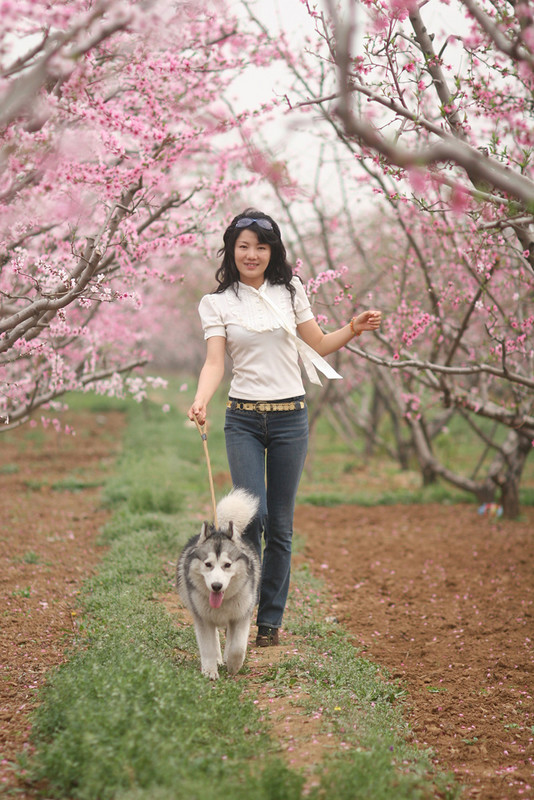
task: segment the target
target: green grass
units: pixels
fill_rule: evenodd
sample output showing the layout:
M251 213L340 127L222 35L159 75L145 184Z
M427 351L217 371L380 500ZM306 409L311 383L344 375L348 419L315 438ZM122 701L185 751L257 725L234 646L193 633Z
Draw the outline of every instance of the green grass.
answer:
M157 413L146 423L142 408L130 406L131 422L115 477L109 482L104 496L115 512L102 537L110 547L99 571L84 587L78 637L68 662L50 678L34 720L33 736L38 751L27 767L32 780L47 780L49 796L104 800L116 797L174 798L209 797L210 787L217 786L234 798L275 798L278 782L284 788L280 797L300 797L301 780L277 760L252 699L243 699L238 682L222 678L215 686L199 673L195 636L191 628L179 628L155 597L169 590L169 561L173 562L188 537L197 530L198 522L181 509L186 502L196 509L205 485L198 455L198 431L175 427L175 420ZM179 451L194 454L193 462L179 455Z
M15 474L19 472L19 465L12 463L8 463L6 464L0 465L0 474L8 475Z
M29 550L22 557L22 562L29 564L38 564L40 561L40 556L34 551Z
M57 797L74 795L81 800L113 798L134 788L139 796L152 798L154 789L179 797L199 797L216 782L233 796L247 796L240 787L246 775L257 792L261 787L261 775L254 775L250 761L266 747L252 702L241 699L239 685L233 681L221 681L215 686L202 677L195 667L177 666L172 657L172 645L192 643L177 642L174 630L163 631L161 621L154 614L145 622L157 624L148 641L138 642L137 646L121 638L109 637L74 659L49 688L45 701L48 712L39 714L38 737L50 740L42 752L40 774L51 779ZM132 635L141 633L134 621L130 628ZM269 796L258 792L257 797Z
M342 504L351 504L364 507L383 505L406 504L441 503L445 504L473 502L473 498L469 493L451 490L440 483L434 486L421 488L417 490L406 490L402 489L385 491L347 493L338 491L309 492L303 491L300 496L300 502L319 506L331 507Z
M371 456L366 455L363 435L350 448L325 419L321 418L315 426L306 467L299 491L299 501L317 505L331 506L345 503L363 506L423 503L469 503L478 505L475 496L440 478L430 485L424 486L415 457L406 470L401 470L399 464L378 448ZM450 419L447 433L439 434L433 443L436 456L446 467L459 474L471 477L477 466L483 446L460 415ZM534 505L534 459L532 455L526 462L519 492L521 505ZM492 420L480 420L477 425L489 435L493 427ZM390 435L389 423L386 418L381 425L380 433L386 441ZM479 479L484 475L484 465L479 474ZM500 434L502 439L505 433L504 427ZM493 450L487 456L491 461Z
M97 395L91 391L84 393L72 393L65 395L62 399L70 410L81 412L82 411L87 411L93 414L105 414L113 411L126 412L131 408L134 401L130 398L121 398L109 397L105 395Z
M206 466L200 438L195 427L184 425L184 411L191 398L181 394L180 407L164 415L156 405L145 408L128 404L129 423L115 471L102 493L112 516L101 536L108 549L97 573L86 583L81 596L77 632L68 661L50 676L33 719L34 755L19 759L29 781L45 781L46 797L76 800L205 800L223 795L236 800L359 800L398 800L434 797L438 789L444 798L458 796L450 777L434 773L428 752L418 752L407 744L409 731L402 715L404 693L402 687L382 676L377 666L360 657L343 632L334 633L317 621L323 587L307 570L297 571L286 623L302 644L297 653L265 673L264 682L269 691L304 705L309 714L320 712L322 730L332 734L334 747L316 767L318 785L303 794L303 775L281 761L277 744L248 682L231 679L223 671L215 684L201 676L194 633L190 626L178 626L158 598L172 589L174 566L183 543L198 530L199 510L211 516ZM222 434L223 393L216 398L209 445L213 473L227 471Z
M61 491L78 492L90 488L95 488L103 486L103 481L98 479L87 479L73 474L51 484L51 488L56 491Z

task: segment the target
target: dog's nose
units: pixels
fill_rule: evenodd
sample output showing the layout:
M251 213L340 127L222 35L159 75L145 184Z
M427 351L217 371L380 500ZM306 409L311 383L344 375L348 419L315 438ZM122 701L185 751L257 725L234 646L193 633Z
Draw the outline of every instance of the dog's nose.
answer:
M215 582L211 584L212 591L216 592L220 592L222 588L222 583L218 582Z

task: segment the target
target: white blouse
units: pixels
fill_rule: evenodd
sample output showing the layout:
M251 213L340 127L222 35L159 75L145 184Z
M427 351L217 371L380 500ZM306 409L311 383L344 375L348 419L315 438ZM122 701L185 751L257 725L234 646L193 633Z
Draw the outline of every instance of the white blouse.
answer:
M226 349L232 361L232 377L229 396L244 400L265 401L283 399L305 394L298 358L300 341L296 337L296 325L314 318L302 282L294 276L292 283L296 290L293 309L290 293L284 285L273 285L266 281L259 290L239 282L237 296L232 286L220 293L205 295L198 306L205 339L215 336L226 337Z

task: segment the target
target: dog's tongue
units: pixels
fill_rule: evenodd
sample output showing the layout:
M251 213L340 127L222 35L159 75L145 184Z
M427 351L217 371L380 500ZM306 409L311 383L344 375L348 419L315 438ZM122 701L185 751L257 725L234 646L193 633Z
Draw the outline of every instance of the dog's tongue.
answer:
M209 599L210 605L212 608L216 609L220 607L223 601L224 593L223 591L217 592L211 591Z

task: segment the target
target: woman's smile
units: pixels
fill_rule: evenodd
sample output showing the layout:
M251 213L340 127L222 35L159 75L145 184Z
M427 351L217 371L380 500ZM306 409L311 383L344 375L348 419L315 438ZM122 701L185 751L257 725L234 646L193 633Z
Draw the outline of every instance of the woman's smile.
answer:
M244 229L237 238L235 244L234 255L235 263L240 276L240 281L254 288L258 288L264 283L264 273L269 265L271 254L271 249L270 245L259 241L256 233L248 229Z

